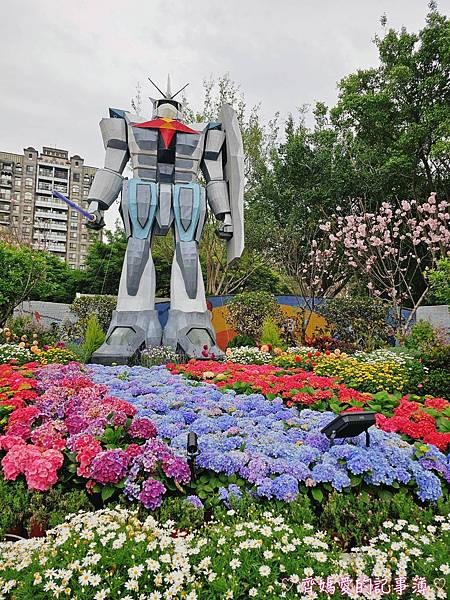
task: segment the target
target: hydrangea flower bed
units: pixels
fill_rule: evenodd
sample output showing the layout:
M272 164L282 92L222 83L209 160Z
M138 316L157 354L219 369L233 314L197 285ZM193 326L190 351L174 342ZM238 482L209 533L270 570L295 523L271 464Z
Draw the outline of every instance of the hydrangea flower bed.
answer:
M92 381L75 362L66 366L54 365L39 368L34 364L20 369L3 365L0 374L0 401L8 412L4 424L4 435L0 435L0 450L4 453L1 463L3 479L13 481L23 474L30 490L46 491L63 476L68 485L71 479L84 483L89 492L100 492L104 501L121 488L129 499L140 501L147 508L154 509L160 505L167 486L185 484L190 481L190 471L186 460L178 456L161 440L156 438L156 427L149 418L136 416L136 409L132 404L108 394L108 388Z
M261 392L267 399L283 398L288 406L308 406L321 411L330 410L337 413L366 409L378 412L377 425L385 431L402 433L409 441L421 440L436 446L444 452L450 444L450 403L441 398L401 396L401 393L393 394L379 392L375 394L361 393L339 382L333 377L319 376L311 372L300 369L289 369L268 365L252 365L193 360L183 365L167 365L173 373L180 373L196 381L208 381L225 390L230 389L240 393Z
M446 559L449 540L450 523L447 518L437 516L434 523L426 527L402 520L395 522L386 521L382 530L367 546L353 548L349 555L343 557L332 537L307 523L287 523L282 516L267 512L250 515L245 519L235 517L233 509L224 516L224 523L215 523L197 532L179 532L173 522L159 523L151 516L142 521L135 512L118 508L70 516L65 523L48 532L46 538L0 544L0 597L6 600L28 600L32 598L76 598L80 600L118 600L180 598L187 600L259 598L263 599L296 598L408 598L445 599L450 570Z
M418 449L394 433L387 433L375 428L371 430L371 446L366 449L364 435L354 439L352 443L337 443L333 447L320 430L336 416L332 413L286 407L280 399L271 401L258 394L238 395L232 389L224 392L209 384L192 384L162 367L147 369L140 367L106 367L91 364L90 373L96 383L108 386L109 393L133 405L140 417L149 417L156 425L159 437L167 439L170 446L181 453L185 450L188 431L198 433L200 453L197 459L198 467L217 473L241 478L256 496L289 501L295 498L301 485L319 488L342 490L354 483L363 482L367 485L396 487L412 484L420 500L436 500L442 494L441 481L450 481L450 460L432 445Z

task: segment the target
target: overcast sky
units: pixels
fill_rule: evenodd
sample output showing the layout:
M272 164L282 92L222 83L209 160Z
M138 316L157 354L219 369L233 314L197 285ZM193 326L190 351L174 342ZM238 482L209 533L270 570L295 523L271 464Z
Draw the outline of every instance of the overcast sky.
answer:
M108 114L108 107L128 108L137 82L142 82L144 98L154 93L147 80L148 74L164 88L167 72L171 73L174 88L190 81L187 95L191 105L201 104L202 79L227 73L239 84L249 105L261 102L263 113L268 118L278 109L284 115L302 105L320 100L332 105L337 97L336 82L352 70L377 65L377 53L372 41L375 34L382 34L380 16L386 12L389 27L400 28L403 24L410 32L423 28L428 2L424 0L67 0L1 0L0 28L0 150L21 153L29 144L40 150L44 144L82 155L89 165L102 166L103 148L97 122ZM440 12L449 12L450 0L438 0Z

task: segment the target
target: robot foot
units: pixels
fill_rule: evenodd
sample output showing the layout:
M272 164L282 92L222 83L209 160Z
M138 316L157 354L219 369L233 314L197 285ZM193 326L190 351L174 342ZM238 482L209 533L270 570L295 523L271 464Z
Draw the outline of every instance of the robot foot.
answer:
M146 311L114 311L110 325L107 333L105 343L92 355L91 362L99 364L110 365L113 363L124 364L143 346L159 346L161 343L162 331L157 312L156 310L148 310Z
M190 358L204 359L214 357L222 357L223 353L216 344L215 332L212 326L209 312L186 312L178 310L169 310L169 314L167 323L164 329L163 342L163 346L170 346L181 354L183 353Z

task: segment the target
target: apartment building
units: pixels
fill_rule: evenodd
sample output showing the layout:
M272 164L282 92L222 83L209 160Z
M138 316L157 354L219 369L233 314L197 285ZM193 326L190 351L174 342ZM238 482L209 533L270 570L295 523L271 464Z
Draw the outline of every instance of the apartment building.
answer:
M96 168L84 165L84 159L77 155L69 157L67 150L44 147L40 154L33 146L24 149L23 155L0 151L0 226L5 226L17 237L37 249L44 249L54 254L74 268L82 268L93 235L101 235L86 229L84 221L78 213L59 200L52 197L52 190L58 190L81 206L88 207L87 198Z

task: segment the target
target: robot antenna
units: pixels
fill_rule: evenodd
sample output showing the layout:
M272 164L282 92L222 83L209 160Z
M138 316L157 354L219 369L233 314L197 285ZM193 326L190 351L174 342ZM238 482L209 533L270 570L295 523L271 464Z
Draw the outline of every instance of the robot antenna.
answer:
M182 91L190 84L188 83L187 83L174 94L171 97L171 99L175 98L175 96L176 96Z
M152 84L160 93L164 98L165 96L165 95L161 90L150 78L149 76L148 78L149 80Z

